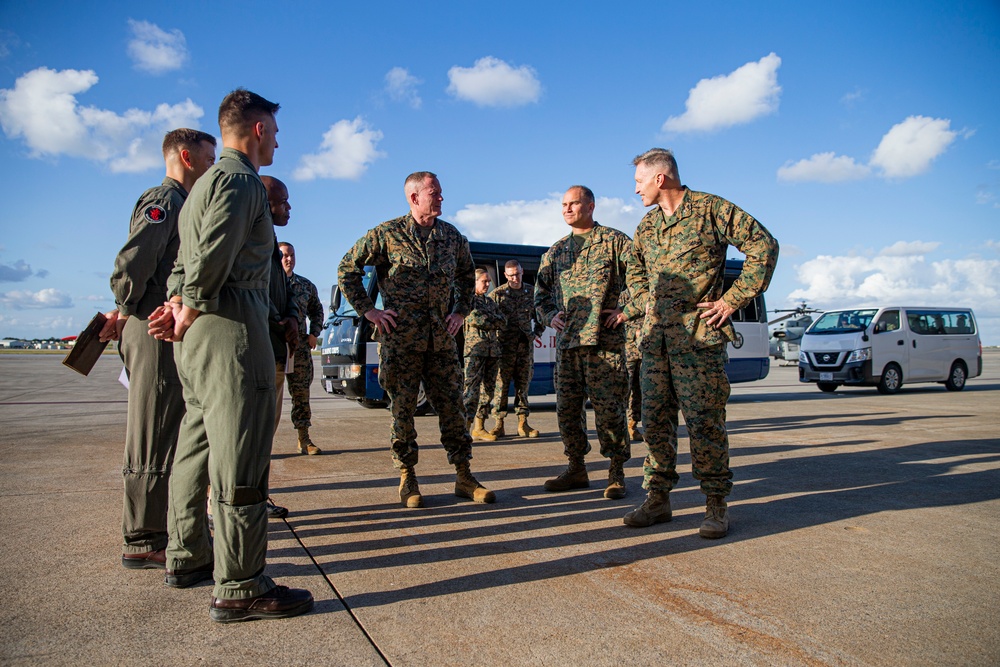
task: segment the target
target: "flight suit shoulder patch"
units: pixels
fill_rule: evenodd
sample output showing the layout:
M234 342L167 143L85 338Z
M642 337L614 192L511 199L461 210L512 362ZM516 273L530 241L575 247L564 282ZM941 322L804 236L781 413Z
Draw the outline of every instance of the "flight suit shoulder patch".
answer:
M167 217L167 211L160 205L153 204L146 207L143 214L145 220L150 223L154 223L154 224L163 222Z

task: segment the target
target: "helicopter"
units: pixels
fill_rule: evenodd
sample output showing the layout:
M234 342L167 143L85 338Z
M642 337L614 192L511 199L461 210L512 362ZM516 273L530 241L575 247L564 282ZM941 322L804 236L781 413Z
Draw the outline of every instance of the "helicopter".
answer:
M781 361L797 363L799 358L799 342L804 332L813 322L812 314L824 312L818 309L808 307L807 302L803 301L794 309L781 309L770 311L774 313L787 313L777 318L769 321L768 325L777 325L771 331L769 345L770 356Z

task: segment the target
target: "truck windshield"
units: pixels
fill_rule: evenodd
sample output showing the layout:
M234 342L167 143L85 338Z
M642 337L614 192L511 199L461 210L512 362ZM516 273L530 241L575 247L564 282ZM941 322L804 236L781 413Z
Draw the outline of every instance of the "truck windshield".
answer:
M335 314L338 317L358 317L357 312L341 291L340 296L340 303ZM368 294L371 294L371 288L375 274L375 268L371 266L366 266L363 281L363 287ZM381 307L377 303L376 307Z
M856 310L834 311L825 313L810 326L806 333L813 334L833 334L850 333L865 330L876 313L878 309L867 309L863 310Z

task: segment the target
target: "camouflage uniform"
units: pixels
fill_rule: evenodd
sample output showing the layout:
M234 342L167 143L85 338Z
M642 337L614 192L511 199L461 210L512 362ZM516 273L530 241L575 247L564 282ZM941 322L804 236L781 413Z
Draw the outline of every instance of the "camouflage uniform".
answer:
M296 429L311 427L310 389L314 376L314 366L311 349L308 340L309 335L319 338L324 322L323 306L319 298L316 286L309 280L293 272L289 279L292 297L298 308L299 343L294 356L294 372L285 376L292 402L291 413L291 422Z
M468 316L475 288L474 266L467 239L450 223L437 218L425 241L412 214L408 215L382 223L370 231L350 249L339 264L338 279L342 292L361 317L373 309L374 304L362 285L366 265L375 266L378 276L378 286L385 308L397 312L395 328L388 334L374 333L380 352L379 380L392 402L391 446L394 463L398 468L410 468L419 461L414 416L421 380L428 398L439 417L442 443L452 464L468 461L472 456L472 440L467 430L462 402L462 371L456 340L447 330L446 319L450 312ZM453 294L455 299L454 306L448 310Z
M499 363L495 394L497 398L494 417L500 421L507 416L510 384L513 379L515 395L514 405L516 414L526 416L530 414L528 399L529 386L533 375L534 355L533 345L534 339L542 334L545 327L534 321L533 285L522 282L521 288L517 290L510 287L509 283L499 287L491 293L491 298L498 304L508 323L501 333L502 354Z
M502 349L498 331L506 325L506 318L492 299L485 295L474 294L473 299L473 307L464 324L465 385L464 394L464 403L467 419L477 418L484 419L489 415L494 394L498 364Z
M625 343L626 365L628 376L629 394L627 404L627 420L632 423L642 422L641 398L642 399L640 366L642 358L642 353L639 347L640 333L643 322L641 317L634 320L628 321L625 326L626 339Z
M684 197L673 216L666 216L658 205L647 213L636 230L628 278L634 297L623 310L627 318L645 315L640 344L643 356L641 369L645 439L649 452L644 465L644 487L652 491L669 492L678 481L676 466L678 410L682 410L689 435L693 474L706 496L727 496L732 487L725 417L730 390L725 371L726 343L735 339L735 330L730 320L717 330L705 323L696 304L722 299L733 308L744 307L768 286L778 255L778 243L756 219L723 198L686 189ZM726 294L722 293L727 245L733 245L746 255L743 272Z
M610 328L604 326L601 311L615 309L625 285L626 267L630 250L630 237L617 230L596 224L578 249L572 234L555 243L542 259L533 296L539 321L548 325L559 310L564 312L565 328L556 335L557 357L556 393L558 423L566 454L571 460L582 458L591 449L581 422L581 412L588 395L594 408L601 454L608 458L630 458L630 444L627 437L624 407L627 393L627 378L624 355L624 327Z

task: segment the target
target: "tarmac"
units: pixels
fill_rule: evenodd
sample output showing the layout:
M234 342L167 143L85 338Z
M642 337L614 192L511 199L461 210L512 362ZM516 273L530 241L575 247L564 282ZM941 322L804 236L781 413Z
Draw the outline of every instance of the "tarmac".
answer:
M565 467L552 396L535 398L530 422L543 433L538 439L511 437L474 446L473 472L499 498L495 505L476 504L453 496L454 470L447 465L433 415L416 419L423 448L417 470L426 507L402 508L388 450L389 414L329 396L313 384L313 437L324 455L297 456L287 400L272 455L272 496L291 513L270 523L267 573L283 584L312 590L317 602L312 613L292 619L220 625L208 619L210 584L179 590L164 587L162 570L129 571L120 567L121 459L127 405L117 356L105 355L88 378L61 367L59 355L1 354L0 363L0 663L7 665L433 665L1000 665L1000 560L997 536L1000 501L1000 350L987 349L984 374L956 393L936 384L905 385L897 395L883 397L872 388L844 389L830 395L798 382L796 368L773 365L766 381L734 386L728 414L735 487L730 499L731 531L720 541L698 537L705 501L691 474L686 435L680 439L680 486L672 493L674 521L645 529L626 528L621 517L641 501L643 443L633 443L625 500L603 499L607 466L591 430L590 489L546 494L541 485Z

